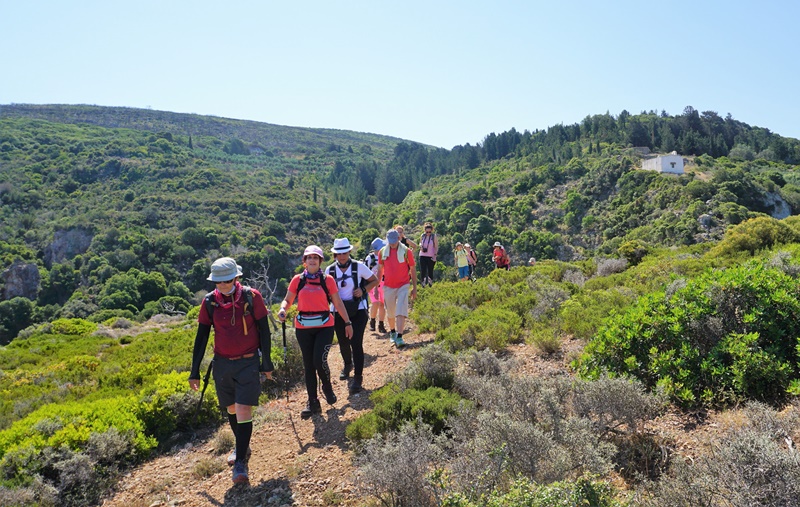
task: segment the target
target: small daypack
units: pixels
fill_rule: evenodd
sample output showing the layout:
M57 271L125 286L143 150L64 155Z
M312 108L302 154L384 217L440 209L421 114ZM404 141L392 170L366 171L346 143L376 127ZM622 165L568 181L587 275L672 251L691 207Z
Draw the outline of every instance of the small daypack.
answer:
M215 308L220 305L215 301L214 295L213 297L214 291L207 293L204 297L204 304L206 307L207 312L213 327L213 316ZM243 286L242 289L246 299L245 307L244 308L246 314L248 306L251 310L253 307L253 298L252 289L248 286Z
M371 270L374 270L375 266L377 266L378 262L378 258L375 254L374 252L370 252L364 260L364 264Z
M351 259L350 266L351 277L353 281L354 288L360 288L362 291L362 297L357 299L354 296L353 303L343 300L343 302L348 311L349 317L354 317L362 300L367 300L367 306L369 309L369 300L366 295L364 280L363 278L359 284L358 267L359 262ZM335 274L335 270L336 262L326 267L326 271L333 269Z

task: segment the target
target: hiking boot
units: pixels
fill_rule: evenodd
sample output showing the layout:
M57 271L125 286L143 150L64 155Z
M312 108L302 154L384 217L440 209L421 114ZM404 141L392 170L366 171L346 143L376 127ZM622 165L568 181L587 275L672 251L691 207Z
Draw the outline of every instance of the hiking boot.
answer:
M349 394L356 394L362 391L362 387L363 375L355 375L349 380L348 390Z
M352 364L345 363L345 364L339 376L339 380L344 380L348 379L349 375L353 368Z
M244 460L236 460L233 466L232 479L235 484L243 484L249 482L248 470L247 465Z
M398 349L400 349L406 346L406 344L403 339L401 335L400 337L396 332L394 341L395 345Z
M229 455L227 458L227 462L229 466L235 465L234 464L236 460L236 450L234 447L234 449ZM248 447L246 455L245 461L249 461L251 454L251 449Z
M326 400L329 405L336 404L337 398L334 392L331 384L322 384L322 390Z
M386 329L383 321L380 321L378 324L378 331L381 333L387 333L387 329Z
M321 413L321 406L319 400L315 398L308 401L306 407L300 412L301 419L307 419L311 417L315 413Z
M374 332L376 329L376 319L372 318L371 320L370 318L369 327L371 332Z

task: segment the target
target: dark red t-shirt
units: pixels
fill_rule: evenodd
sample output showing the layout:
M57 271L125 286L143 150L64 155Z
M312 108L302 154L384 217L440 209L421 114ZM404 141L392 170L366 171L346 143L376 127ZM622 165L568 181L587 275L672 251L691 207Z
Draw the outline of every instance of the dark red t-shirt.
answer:
M251 288L253 299L253 309L248 306L246 314L244 308L247 298L243 291L239 301L230 307L220 306L215 307L213 314L214 342L214 353L219 356L229 358L257 352L259 348L259 335L255 322L268 314L262 295L256 290ZM211 325L205 302L200 309L198 320L199 324ZM231 296L223 296L226 303L231 301Z

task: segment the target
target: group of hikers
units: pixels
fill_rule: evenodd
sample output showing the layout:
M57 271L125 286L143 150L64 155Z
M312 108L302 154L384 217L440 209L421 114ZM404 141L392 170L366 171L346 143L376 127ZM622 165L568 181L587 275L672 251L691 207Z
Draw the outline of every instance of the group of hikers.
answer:
M416 243L406 237L401 225L389 230L385 238L375 237L363 263L351 258L353 247L348 238L336 238L331 249L335 262L323 268L325 255L321 247L312 244L302 252L303 272L292 277L277 315L284 329L290 308L297 303L293 324L303 363L307 403L300 416L307 419L322 411L317 392L320 387L327 404L337 403L327 359L335 333L344 365L338 379L348 382L348 394L362 392L364 365L363 341L366 327L384 334L388 331L392 346L401 349L406 346L403 336L410 301L417 296L416 263L414 253L418 250L422 286L433 284L433 272L439 246L438 239L430 223L425 223L420 242ZM200 368L213 326L215 332L212 371L220 406L225 408L235 439L235 448L228 458L228 464L233 466L233 483L249 483L247 463L251 452L252 408L258 405L262 376L271 379L274 367L270 358L271 333L268 321L269 312L260 291L241 284L242 270L233 258L223 257L213 262L208 279L217 287L205 297L199 313L189 383L191 389L198 390L200 383ZM454 251L459 280L467 280L473 277L477 256L468 244L458 242ZM508 256L500 243L496 241L492 258L498 268L509 269Z

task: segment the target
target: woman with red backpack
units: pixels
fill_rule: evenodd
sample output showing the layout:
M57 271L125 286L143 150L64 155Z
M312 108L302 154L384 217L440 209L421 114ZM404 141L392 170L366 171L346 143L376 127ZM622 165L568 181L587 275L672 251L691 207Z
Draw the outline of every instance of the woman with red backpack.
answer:
M494 243L493 259L498 269L504 269L508 270L510 266L510 259L507 253L501 243L498 241Z
M326 276L320 268L325 255L319 246L311 245L304 250L303 259L305 270L300 274L294 276L288 287L286 297L281 303L278 318L283 323L286 319L287 311L297 297L298 305L298 313L294 320L295 334L302 353L306 386L308 398L307 406L300 413L302 419L308 419L315 413L321 413L321 407L317 395L317 376L319 376L323 393L328 403L332 405L337 401L331 382L327 358L334 336L334 318L331 314L329 304L332 303L339 315L347 315L347 311L338 292L336 280L331 276ZM353 335L352 321L344 322L346 338L351 339Z

